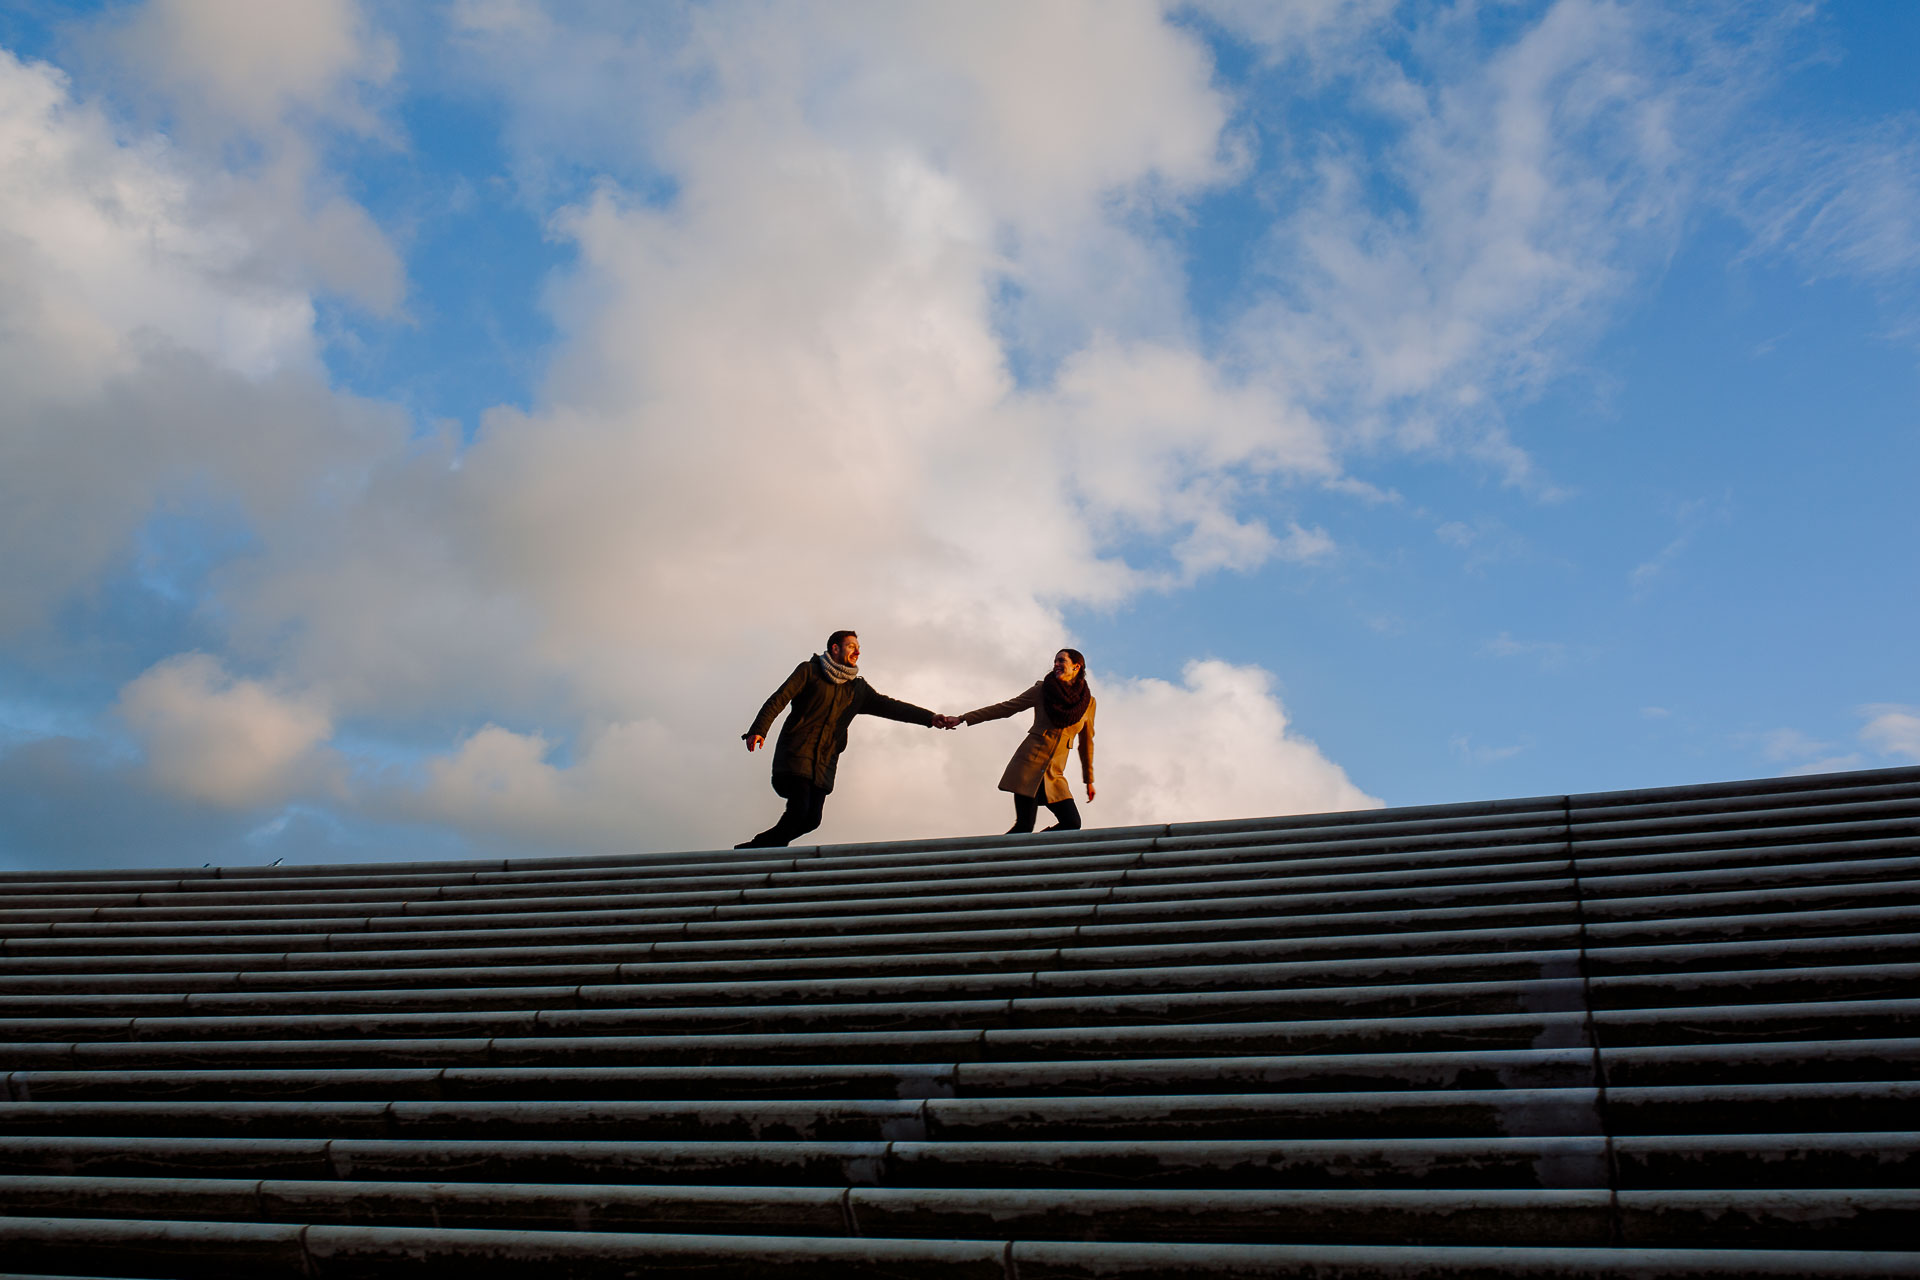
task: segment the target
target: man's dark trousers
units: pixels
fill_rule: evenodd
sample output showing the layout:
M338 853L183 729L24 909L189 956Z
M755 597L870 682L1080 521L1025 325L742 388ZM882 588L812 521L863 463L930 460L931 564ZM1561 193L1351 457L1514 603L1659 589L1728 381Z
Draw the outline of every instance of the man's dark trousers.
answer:
M795 774L777 772L772 775L772 788L787 801L785 810L774 826L754 837L743 847L784 847L794 839L814 830L821 824L824 804L828 791L813 784L809 779Z

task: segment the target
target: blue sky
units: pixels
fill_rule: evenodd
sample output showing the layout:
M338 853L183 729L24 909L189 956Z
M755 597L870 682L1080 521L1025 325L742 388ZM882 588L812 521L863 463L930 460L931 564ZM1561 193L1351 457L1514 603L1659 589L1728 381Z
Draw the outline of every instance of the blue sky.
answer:
M1101 709L1099 824L1636 787L1920 762L1915 492L1920 463L1920 5L1396 4L1386 0L1192 4L544 6L525 0L393 6L319 0L283 12L219 0L83 5L14 0L0 14L0 728L0 865L244 862L726 846L764 825L777 803L737 738L763 696L835 626L858 627L876 687L951 712L1011 696L1066 642L1086 650ZM1000 829L1009 725L943 733L861 724L820 838L840 840Z

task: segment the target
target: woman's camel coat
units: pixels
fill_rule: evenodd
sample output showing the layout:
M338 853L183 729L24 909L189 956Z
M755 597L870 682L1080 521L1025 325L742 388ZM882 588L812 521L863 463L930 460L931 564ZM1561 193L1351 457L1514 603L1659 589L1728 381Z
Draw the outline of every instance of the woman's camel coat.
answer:
M1078 737L1083 779L1090 786L1094 781L1093 751L1096 699L1090 697L1084 715L1075 723L1059 727L1049 719L1042 697L1044 679L1014 698L967 713L963 718L968 725L1008 717L1031 706L1035 721L1005 769L998 789L1026 796L1037 795L1044 783L1044 800L1049 804L1071 799L1071 790L1064 778L1064 768L1071 745Z

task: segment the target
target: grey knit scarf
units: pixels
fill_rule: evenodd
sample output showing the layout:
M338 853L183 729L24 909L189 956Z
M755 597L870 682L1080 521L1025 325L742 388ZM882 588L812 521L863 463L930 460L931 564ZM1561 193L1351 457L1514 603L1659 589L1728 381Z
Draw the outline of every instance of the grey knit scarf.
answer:
M858 673L857 665L845 665L838 662L828 653L822 653L816 656L824 676L835 684L843 684L857 677Z

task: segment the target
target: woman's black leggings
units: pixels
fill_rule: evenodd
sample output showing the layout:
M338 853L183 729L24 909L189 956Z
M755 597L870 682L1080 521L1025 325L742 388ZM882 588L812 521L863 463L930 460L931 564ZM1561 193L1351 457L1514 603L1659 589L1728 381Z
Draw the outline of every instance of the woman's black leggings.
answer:
M1008 834L1033 832L1039 804L1045 803L1056 820L1056 826L1048 829L1081 829L1082 823L1076 804L1071 797L1058 802L1044 802L1044 780L1035 796L1014 795L1015 821Z

